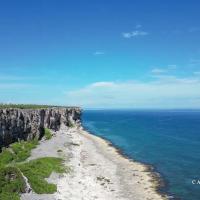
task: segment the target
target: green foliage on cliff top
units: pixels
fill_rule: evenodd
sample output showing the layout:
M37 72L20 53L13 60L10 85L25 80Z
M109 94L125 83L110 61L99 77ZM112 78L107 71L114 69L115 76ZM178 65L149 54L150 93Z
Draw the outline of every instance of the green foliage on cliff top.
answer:
M40 109L55 108L53 107L58 108L78 108L80 107L73 106L67 107L69 106L62 106L50 105L46 105L30 104L6 104L0 103L0 109L12 108L15 109Z
M62 173L66 171L62 162L64 161L60 158L50 157L44 157L46 158L42 158L30 161L30 162L19 165L19 168L28 179L29 182L32 188L36 193L41 194L47 193L49 194L53 193L57 191L57 187L55 184L49 183L44 179L47 178L51 175L51 174L53 171L58 173Z
M45 105L29 104L0 104L0 108L2 109L9 108L24 109L44 109L54 107L59 107L57 106L49 105Z

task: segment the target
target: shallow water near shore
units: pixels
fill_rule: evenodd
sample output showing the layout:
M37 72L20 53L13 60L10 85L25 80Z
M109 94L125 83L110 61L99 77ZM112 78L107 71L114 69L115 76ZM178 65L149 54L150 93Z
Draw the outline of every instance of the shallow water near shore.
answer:
M120 148L127 156L136 160L153 165L156 169L156 170L162 174L167 182L167 186L165 189L169 193L178 198L185 200L200 200L200 184L193 184L195 179L195 181L200 180L200 130L200 110L89 110L83 112L83 126L91 132L97 135L105 138L112 142L116 146Z

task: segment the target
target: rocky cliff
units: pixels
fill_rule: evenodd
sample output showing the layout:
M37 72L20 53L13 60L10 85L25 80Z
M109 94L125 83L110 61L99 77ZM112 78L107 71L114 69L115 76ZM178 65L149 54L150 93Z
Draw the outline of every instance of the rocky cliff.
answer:
M78 108L64 108L54 107L56 108L38 109L20 109L14 108L0 109L0 149L2 146L6 146L16 141L21 140L26 140L36 138L40 139L44 134L44 128L48 128L55 131L59 130L61 124L65 124L67 126L79 125L80 123L81 110Z

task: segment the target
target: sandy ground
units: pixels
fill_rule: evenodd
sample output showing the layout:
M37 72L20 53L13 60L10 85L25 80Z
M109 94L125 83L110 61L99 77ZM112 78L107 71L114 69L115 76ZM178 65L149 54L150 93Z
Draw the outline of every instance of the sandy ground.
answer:
M129 160L120 155L115 148L111 146L104 140L88 133L80 128L67 129L66 127L62 127L60 131L56 132L51 140L42 141L38 147L32 151L32 154L29 160L48 156L63 157L65 161L66 166L70 166L70 173L60 175L53 173L47 181L57 184L57 192L54 194L37 195L32 192L28 194L23 194L21 197L22 200L154 200L167 199L156 192L155 188L157 183L145 165L135 162ZM62 152L58 152L58 150L62 150Z

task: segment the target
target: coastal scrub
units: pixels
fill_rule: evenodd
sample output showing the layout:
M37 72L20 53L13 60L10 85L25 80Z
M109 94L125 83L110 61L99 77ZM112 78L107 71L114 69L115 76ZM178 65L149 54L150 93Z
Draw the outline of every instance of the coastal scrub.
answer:
M20 200L20 193L24 193L26 188L26 184L24 176L28 179L29 184L30 184L33 191L39 194L49 193L53 193L57 191L57 187L55 184L49 183L44 179L47 178L51 175L52 172L62 173L67 171L67 168L63 166L63 161L61 158L51 157L46 157L33 160L26 162L27 158L31 155L31 150L37 147L38 143L38 140L31 141L22 141L11 144L8 148L4 148L0 154L0 200ZM47 133L46 138L49 139L51 138L50 130L46 129Z
M48 128L45 128L44 132L45 130L44 136L46 140L48 140L52 138L52 134L50 130Z
M12 163L25 161L30 155L31 154L31 150L37 146L38 142L37 140L32 140L34 141L22 141L11 144L8 148L4 148L0 154L0 168Z
M0 199L3 200L11 200L9 199L15 200L19 200L19 193L21 193L25 191L25 182L22 175L20 171L17 167L13 167L7 166L5 167L1 167L0 170Z
M25 161L30 155L31 154L31 150L37 147L38 143L38 140L35 140L31 141L23 141L12 144L10 146L14 154L14 160L17 162Z
M63 161L61 158L49 157L44 157L46 158L41 158L34 160L31 161L27 163L22 164L18 166L19 168L26 177L27 177L32 189L37 193L40 194L48 193L53 193L57 191L57 188L55 184L48 183L48 182L44 179L49 177L53 171L59 173L63 173L66 171L63 165Z

